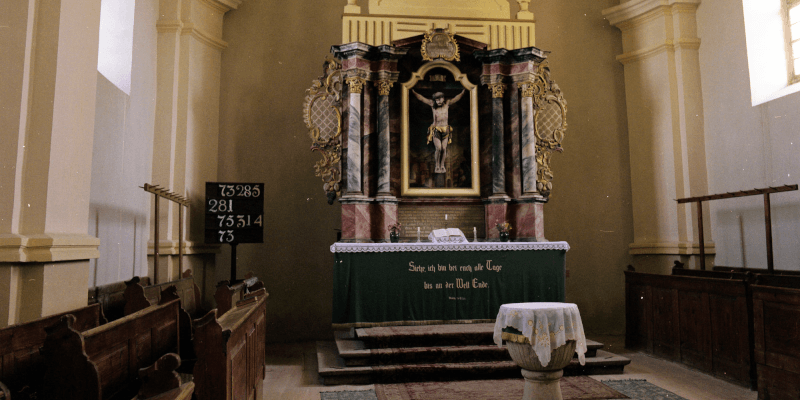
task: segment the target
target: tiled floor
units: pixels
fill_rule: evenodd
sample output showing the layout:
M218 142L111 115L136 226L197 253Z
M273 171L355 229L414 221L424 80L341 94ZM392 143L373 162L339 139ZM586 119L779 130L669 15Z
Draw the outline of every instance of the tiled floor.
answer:
M625 373L621 375L612 375L592 376L599 380L615 379L644 379L658 386L671 391L690 400L757 400L757 393L748 389L701 373L683 366L638 353L626 351L621 345L622 337L608 337L592 338L605 344L605 350L630 358L632 362L625 369ZM267 369L262 400L320 400L320 391L339 390L368 390L373 385L357 386L325 386L320 383L317 372L316 346L314 342L271 345L267 347Z

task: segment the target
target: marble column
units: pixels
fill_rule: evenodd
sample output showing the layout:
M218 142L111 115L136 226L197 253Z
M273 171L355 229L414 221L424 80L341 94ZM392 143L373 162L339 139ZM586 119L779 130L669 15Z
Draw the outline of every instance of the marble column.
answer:
M363 195L361 177L362 173L361 156L361 101L363 88L366 82L364 78L356 77L347 77L346 82L350 88L349 103L348 133L347 170L347 191L346 195Z
M520 120L521 126L521 158L523 182L523 195L534 195L538 193L536 184L537 178L536 149L536 143L534 121L533 96L534 88L534 82L526 82L521 85L522 98L521 105L521 116Z
M378 103L378 116L377 127L379 136L378 141L378 160L379 164L378 179L378 196L391 196L390 189L390 136L389 123L390 119L389 110L389 94L393 83L387 80L383 80L378 83L379 98Z
M492 93L492 195L505 195L505 168L504 157L505 153L504 142L504 118L503 95L507 85L499 83L492 83L488 85Z

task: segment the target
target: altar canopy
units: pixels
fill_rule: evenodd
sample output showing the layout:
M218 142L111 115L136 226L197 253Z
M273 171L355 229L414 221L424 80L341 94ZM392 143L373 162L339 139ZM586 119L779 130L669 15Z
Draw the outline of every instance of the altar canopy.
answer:
M330 247L335 254L334 276L333 325L335 329L376 326L484 322L494 322L501 304L528 302L563 302L565 298L565 259L569 245L565 242L519 243L479 242L462 244L407 243L389 244L336 243Z

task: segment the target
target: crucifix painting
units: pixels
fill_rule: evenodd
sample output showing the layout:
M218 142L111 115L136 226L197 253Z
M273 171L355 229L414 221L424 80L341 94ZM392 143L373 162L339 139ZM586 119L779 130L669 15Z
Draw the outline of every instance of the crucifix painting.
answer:
M478 189L477 180L477 109L476 87L450 62L438 61L427 64L404 85L405 90L404 105L403 183L404 193L410 195L453 196L474 195Z

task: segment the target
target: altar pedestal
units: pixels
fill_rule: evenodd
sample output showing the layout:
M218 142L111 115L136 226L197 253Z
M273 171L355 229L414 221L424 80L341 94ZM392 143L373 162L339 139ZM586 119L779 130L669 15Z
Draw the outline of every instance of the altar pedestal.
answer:
M579 312L575 304L561 303L517 303L502 305L496 319L494 340L500 347L505 340L512 359L522 368L522 374L525 379L523 400L545 399L562 400L559 381L563 374L563 368L567 366L577 351L581 365L585 365L586 341Z
M453 244L415 243L336 243L330 247L335 254L333 311L332 322L335 329L374 326L493 322L501 305L505 303L543 301L563 301L565 296L565 258L569 245L565 242L472 242Z

